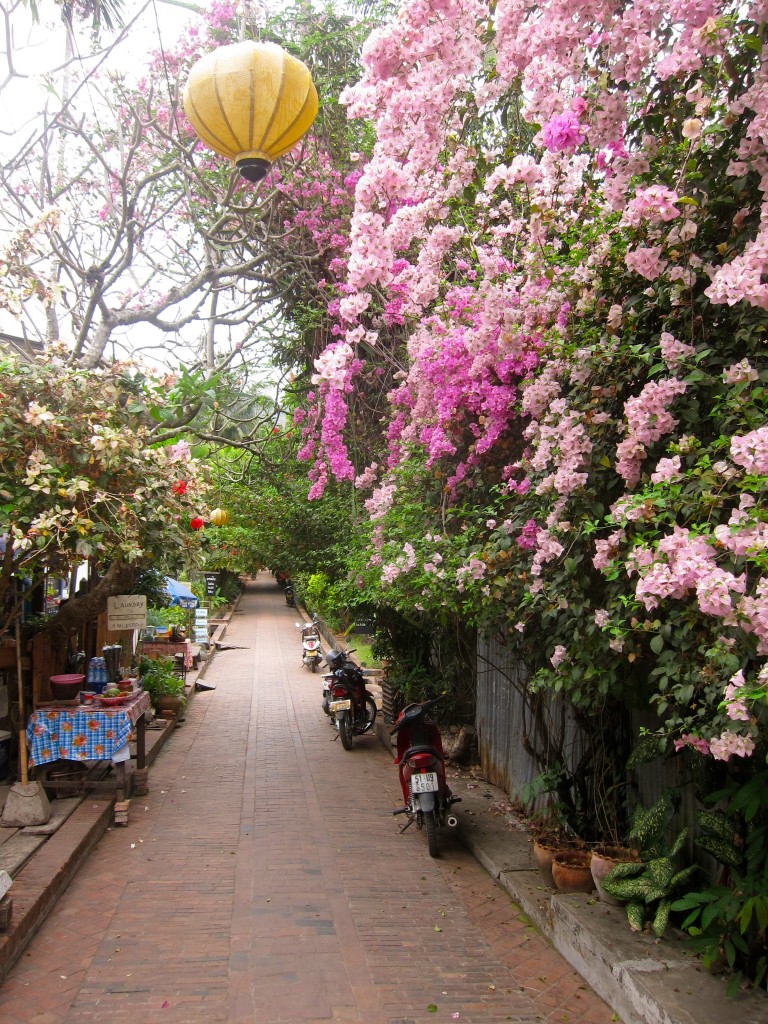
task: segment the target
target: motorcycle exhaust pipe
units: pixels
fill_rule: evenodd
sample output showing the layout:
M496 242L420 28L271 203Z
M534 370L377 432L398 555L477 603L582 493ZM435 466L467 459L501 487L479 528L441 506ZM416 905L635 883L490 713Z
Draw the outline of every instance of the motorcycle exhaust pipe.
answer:
M457 827L458 823L458 818L454 815L449 815L446 820L447 825L452 828Z

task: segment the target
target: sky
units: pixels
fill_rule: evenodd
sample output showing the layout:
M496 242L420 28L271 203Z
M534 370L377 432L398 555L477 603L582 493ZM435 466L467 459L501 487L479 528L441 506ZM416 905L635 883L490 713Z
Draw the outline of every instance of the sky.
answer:
M28 7L17 1L8 15L5 0L1 6L10 22L12 39L10 61L4 33L0 33L0 162L6 163L35 132L41 114L47 103L55 110L59 103L46 90L43 80L44 74L53 74L65 64L66 34L60 19L58 6L50 0L39 0L41 22L34 26ZM102 32L102 48L95 57L90 56L89 25L78 25L76 58L85 70L105 60L108 66L128 72L138 64L137 58L157 46L159 35L164 45L170 46L194 16L191 10L165 0L125 0L123 9L126 31ZM119 35L125 36L105 59L104 49ZM12 61L13 75L8 74Z

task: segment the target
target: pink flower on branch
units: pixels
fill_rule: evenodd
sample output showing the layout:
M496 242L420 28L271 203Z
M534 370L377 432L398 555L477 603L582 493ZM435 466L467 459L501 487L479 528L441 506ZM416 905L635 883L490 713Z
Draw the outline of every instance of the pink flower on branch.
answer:
M733 438L731 442L731 458L749 473L768 474L768 426L764 426L744 435Z
M680 200L677 193L661 185L656 185L637 189L635 196L629 203L624 213L621 223L626 226L639 226L645 221L652 223L660 221L669 221L681 215L680 211L675 204Z
M567 649L562 645L557 645L550 657L550 661L554 669L555 669L567 659Z
M680 738L674 741L674 745L676 752L686 746L690 746L707 756L710 752L709 745L706 740L692 733L682 734Z
M625 404L625 414L627 421L627 438L618 445L616 469L631 488L640 479L640 467L646 456L648 446L670 433L678 423L667 410L677 396L688 390L685 382L672 378L647 383L639 395L628 399Z
M709 745L711 754L715 760L727 761L732 756L748 757L754 752L755 746L754 739L749 735L743 735L739 733L725 730L718 738L711 739Z
M630 270L651 281L656 280L664 271L669 262L661 257L661 247L638 247L637 249L628 251L625 256L625 264Z
M578 116L570 110L554 116L541 128L541 137L543 145L551 152L563 152L572 153L584 142L586 135L584 127L580 124Z
M675 372L685 360L690 359L696 352L695 346L687 344L677 339L670 333L665 331L661 333L659 340L662 358L666 365L671 371Z

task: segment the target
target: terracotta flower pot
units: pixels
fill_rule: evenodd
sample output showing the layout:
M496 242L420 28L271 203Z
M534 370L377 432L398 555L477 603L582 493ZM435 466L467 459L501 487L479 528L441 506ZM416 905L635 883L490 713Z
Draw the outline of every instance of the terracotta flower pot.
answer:
M169 711L176 715L180 714L183 709L184 703L182 697L175 695L161 695L156 699L155 707L158 712Z
M590 868L591 855L588 851L578 850L562 851L554 855L552 866L552 874L555 887L559 892L568 893L591 893L595 887Z
M552 874L552 862L555 854L561 850L562 846L554 842L550 842L544 839L535 839L533 843L533 855L543 881L549 886L555 888Z
M619 863L638 862L640 857L637 851L621 846L600 846L593 849L590 865L591 874L600 900L608 905L617 906L623 906L622 901L615 898L606 893L602 886L602 881L611 870Z

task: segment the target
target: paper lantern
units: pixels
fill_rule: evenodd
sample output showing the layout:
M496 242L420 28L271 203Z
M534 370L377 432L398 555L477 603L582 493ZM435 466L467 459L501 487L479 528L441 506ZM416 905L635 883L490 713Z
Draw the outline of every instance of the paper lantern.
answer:
M211 512L210 517L212 524L218 527L225 526L228 522L230 517L228 512L220 508L216 508Z
M217 153L232 160L246 179L255 183L264 177L273 161L296 145L312 124L318 111L318 97L307 67L276 44L244 41L218 48L200 59L192 68L183 95L184 110L195 132L202 141Z
M196 531L202 529L204 525L204 520L199 517L193 517L190 521L190 527Z

